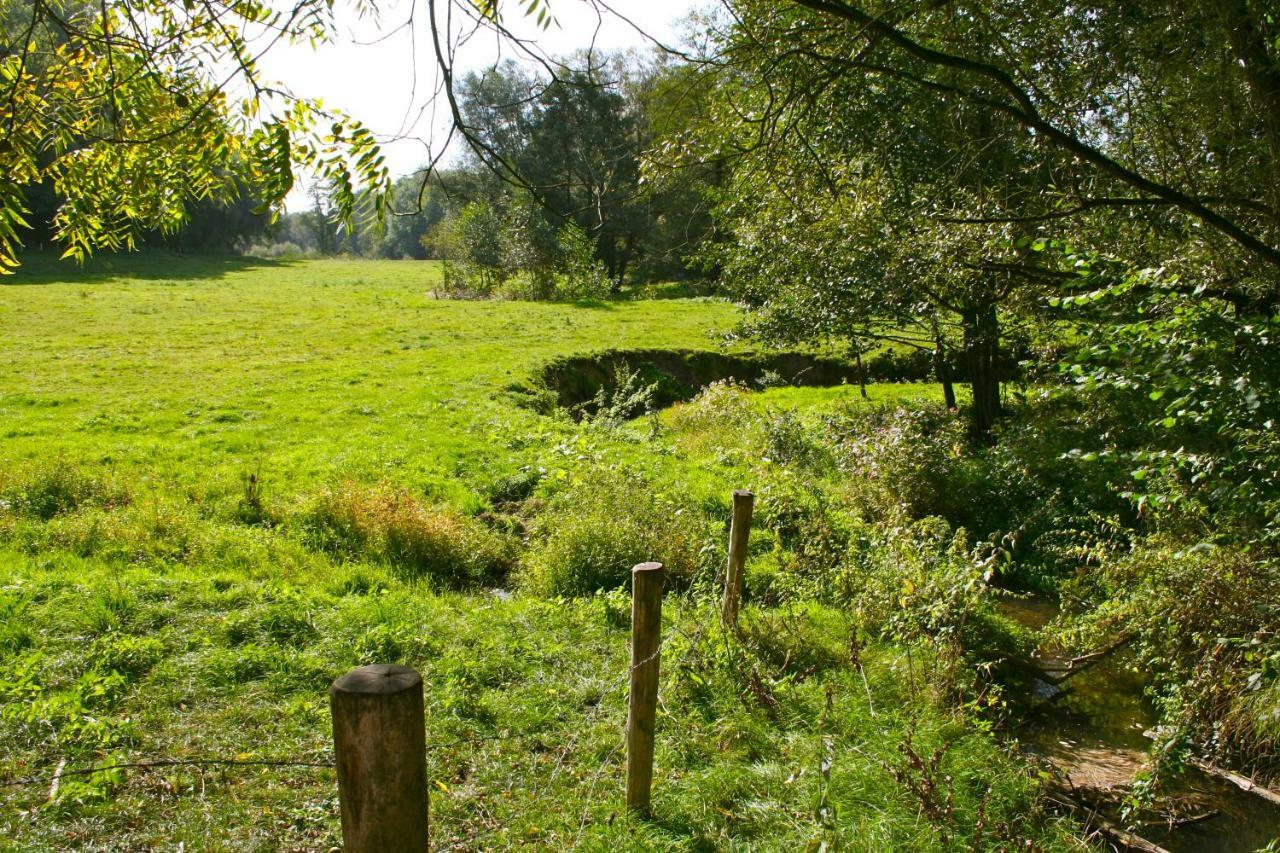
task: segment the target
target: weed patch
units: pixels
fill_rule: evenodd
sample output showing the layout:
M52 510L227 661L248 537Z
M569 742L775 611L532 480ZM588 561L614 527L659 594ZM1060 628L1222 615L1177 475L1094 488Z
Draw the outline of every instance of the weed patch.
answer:
M669 584L676 589L689 585L696 576L713 574L721 550L718 542L700 514L670 496L656 492L652 485L637 476L593 467L575 483L552 496L543 512L536 518L533 543L521 568L521 586L543 596L579 596L622 586L629 581L631 568L641 562L657 560L665 565Z
M320 496L302 522L316 543L329 552L345 559L383 561L406 578L424 578L444 588L465 589L502 576L510 565L509 549L499 536L477 521L442 507L425 506L405 490L383 485L370 488L348 480Z

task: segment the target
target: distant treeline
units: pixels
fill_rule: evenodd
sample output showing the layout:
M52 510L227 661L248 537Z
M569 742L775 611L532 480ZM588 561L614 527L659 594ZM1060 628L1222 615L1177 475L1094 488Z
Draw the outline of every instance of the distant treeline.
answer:
M242 251L274 257L344 255L398 259L439 259L451 261L453 287L488 292L516 280L524 290L554 290L557 276L589 274L615 288L623 282L685 279L706 274L699 252L713 235L712 198L728 172L717 161L674 170L660 168L666 140L676 139L701 108L702 91L687 67L645 54L595 54L572 57L574 71L550 81L511 62L461 81L458 96L469 134L487 147L486 162L471 152L448 168L424 169L395 181L390 214L382 224L363 216L347 227L340 222L334 193L321 183L311 186L309 207L285 213L273 222L248 195L231 205L194 202L191 221L174 234L151 233L144 242L184 251ZM33 214L27 245L48 244L59 199L46 190Z

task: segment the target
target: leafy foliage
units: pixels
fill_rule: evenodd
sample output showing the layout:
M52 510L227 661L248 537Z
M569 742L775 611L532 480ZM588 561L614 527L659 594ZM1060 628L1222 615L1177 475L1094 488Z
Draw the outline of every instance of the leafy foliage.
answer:
M629 581L631 568L638 563L654 560L664 563L670 583L676 587L687 586L695 577L712 572L717 548L704 524L690 508L682 505L675 497L656 492L651 485L635 475L591 469L569 487L555 494L538 520L533 545L521 567L520 580L523 587L542 596L577 596L620 587Z
M180 7L151 0L114 0L101 6L35 3L4 19L6 40L13 45L0 56L0 120L6 127L6 144L0 150L0 166L9 178L0 192L0 272L14 269L21 230L28 227L28 192L46 182L61 201L53 221L54 236L65 248L64 256L83 260L96 248L133 248L144 231L175 232L187 219L192 206L204 200L233 201L246 191L276 210L292 187L295 169L309 169L333 186L338 213L349 221L367 192L373 216L382 217L390 178L372 133L358 120L290 96L261 77L255 41L265 33L291 41L325 42L334 35L331 4L315 0L279 12L252 0L234 0L219 7L195 4Z

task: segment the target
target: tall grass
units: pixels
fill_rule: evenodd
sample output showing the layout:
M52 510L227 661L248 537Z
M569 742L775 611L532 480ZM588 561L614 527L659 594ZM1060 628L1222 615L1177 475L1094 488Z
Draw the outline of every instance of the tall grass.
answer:
M424 578L443 588L462 589L501 579L511 564L511 549L501 536L485 527L482 522L443 507L426 505L406 490L387 485L369 486L346 480L322 493L307 512L301 523L318 545L342 559L383 561L405 578Z

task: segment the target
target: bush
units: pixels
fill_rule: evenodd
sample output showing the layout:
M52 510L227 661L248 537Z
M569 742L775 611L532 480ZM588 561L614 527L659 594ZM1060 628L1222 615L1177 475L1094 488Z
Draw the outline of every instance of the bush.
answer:
M503 575L511 562L505 541L478 521L445 508L425 506L405 490L384 485L369 487L348 481L322 494L308 513L304 524L321 547L340 556L384 561L402 574L412 578L425 577L447 588L467 588Z
M831 421L831 430L841 468L861 509L873 518L896 521L933 515L948 515L943 504L948 498L947 478L956 460L962 457L967 446L965 427L962 421L940 405L923 405L916 407L868 407L859 405L849 407ZM964 501L972 500L972 495L964 495Z
M766 544L772 547L771 564L777 569L768 582L769 597L775 601L812 599L843 604L853 598L853 591L849 590L845 559L857 521L847 513L848 507L837 506L825 491L808 477L785 469L776 469L757 486L757 506L755 514L753 540L758 548Z
M1273 773L1280 767L1276 751L1280 738L1276 700L1280 685L1280 565L1273 554L1179 543L1165 536L1141 541L1127 556L1106 563L1068 585L1065 595L1094 605L1069 625L1066 634L1074 646L1090 651L1127 640L1140 670L1152 681L1168 739L1191 741L1226 761Z
M614 429L630 419L652 412L658 386L656 382L646 383L642 378L639 371L629 371L623 364L615 366L614 380L612 384L601 386L593 400L581 407L581 411L591 411L591 422L609 429Z
M257 243L247 248L244 253L249 256L270 260L280 259L291 260L318 257L316 252L306 250L294 242L286 240L272 243Z
M490 296L514 273L504 258L503 225L496 210L485 202L472 202L464 207L453 217L440 223L436 228L432 238L448 259L443 268L443 289L453 295Z
M647 483L635 476L596 468L572 486L553 496L535 523L534 542L521 568L521 586L543 596L577 596L626 585L633 565L656 560L666 567L668 584L677 587L688 585L701 570L712 574L718 564L716 540L703 517L666 496L656 494Z
M612 283L603 264L596 257L594 244L582 228L571 221L560 230L557 239L561 253L562 272L556 283L556 298L571 300L580 299L605 299L612 290Z

